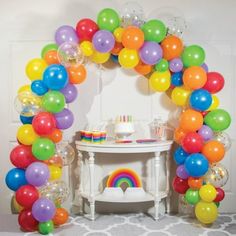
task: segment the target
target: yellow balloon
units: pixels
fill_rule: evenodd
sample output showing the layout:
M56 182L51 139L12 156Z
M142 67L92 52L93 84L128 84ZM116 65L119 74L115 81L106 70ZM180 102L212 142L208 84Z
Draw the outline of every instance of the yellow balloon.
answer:
M90 59L94 62L98 64L100 64L104 63L108 61L110 57L110 53L101 53L97 51L93 51L95 52L91 55Z
M205 184L207 185L204 185L200 188L199 193L200 196L203 201L207 202L211 202L216 198L217 192L214 186L210 184Z
M198 220L202 223L206 224L210 224L214 222L217 218L218 214L217 206L213 202L209 203L207 202L201 201L197 203L195 209L195 214Z
M122 37L124 30L124 28L120 27L118 27L118 29L117 27L113 33L116 41L118 42L122 42Z
M85 56L91 56L94 52L93 46L91 42L89 41L84 41L80 44L80 48Z
M179 86L181 87L175 87L172 92L171 94L171 98L174 103L179 106L186 106L188 104L189 96L191 92L192 91L188 89L183 86Z
M153 73L152 74L149 80L149 84L152 89L159 92L163 92L167 90L170 86L171 82L171 75L169 71L170 70L168 70L164 72L160 72L156 71Z
M34 141L38 138L38 135L35 133L33 128L32 125L28 124L27 124L20 126L18 129L17 134L17 138L19 141L21 143L25 145L32 145Z
M62 169L60 167L52 165L49 165L48 168L49 168L50 176L50 180L56 180L61 178L62 174Z
M118 58L120 65L125 68L134 68L137 64L138 66L139 60L139 56L137 51L132 49L123 48L120 52Z
M214 110L219 106L220 102L217 96L216 95L212 95L212 101L211 105L208 109L208 111L210 111Z
M15 196L13 196L12 203L14 210L18 213L20 213L24 208L19 204L18 203L16 200Z
M18 89L17 94L19 94L25 92L31 92L31 85L24 85L22 86Z
M25 68L26 74L30 80L37 80L42 79L44 71L45 70L47 66L46 62L42 59L38 58L35 58L28 62L27 66L26 64L26 70Z

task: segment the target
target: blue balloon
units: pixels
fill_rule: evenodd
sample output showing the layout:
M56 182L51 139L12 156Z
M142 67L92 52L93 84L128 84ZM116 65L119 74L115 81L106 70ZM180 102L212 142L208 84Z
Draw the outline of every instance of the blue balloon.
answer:
M208 170L208 168L209 164L207 158L206 160L205 156L199 153L195 153L190 155L186 158L184 165L185 169L190 176L195 177L200 177L204 175Z
M12 168L7 174L5 180L6 184L10 190L16 191L22 186L27 184L27 181L25 177L25 170L18 168Z
M185 152L183 148L181 147L179 147L175 150L174 155L174 159L177 165L181 165L184 164L184 163L186 159L189 155L189 153Z
M204 111L208 109L211 105L212 101L212 97L210 93L207 90L203 89L199 89L194 91L193 91L190 96L190 100L189 101L192 108L199 111Z
M171 81L172 85L176 86L180 86L183 85L183 81L182 76L183 78L183 73L181 72L176 72L178 73L173 73L171 77Z
M32 119L33 121L34 116L28 116L30 117L20 115L20 119L23 125L24 124L32 124Z
M32 92L38 95L39 96L41 96L48 92L48 88L47 87L42 80L36 80L32 82L31 87Z
M43 75L43 81L48 88L52 90L60 90L64 88L68 83L68 75L66 70L64 66L55 64L48 66Z
M111 55L111 58L114 63L118 63L118 56L116 55Z

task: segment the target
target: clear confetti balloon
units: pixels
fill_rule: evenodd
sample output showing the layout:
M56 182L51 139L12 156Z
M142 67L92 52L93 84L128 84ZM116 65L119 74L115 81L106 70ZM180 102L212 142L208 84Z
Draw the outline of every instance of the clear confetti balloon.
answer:
M73 161L75 157L75 152L72 146L70 145L66 142L61 142L56 145L56 154L61 157L63 161L63 165L66 166L70 165Z
M34 94L30 91L25 91L18 94L15 99L14 104L16 111L22 115L23 116L31 117L38 113L41 109L41 97L38 96Z
M124 27L124 28L129 26L132 25L139 27L144 24L144 12L142 6L140 6L137 2L133 1L132 1L125 3L121 8L120 14L121 18L121 26Z
M188 203L185 199L185 195L183 194L179 194L178 210L179 214L188 215L191 217L195 216L194 215L194 206Z
M57 53L58 53L58 57L61 64L67 67L74 65L82 64L84 61L84 56L81 49L80 48L77 44L69 42L65 42L59 47Z
M214 135L213 139L218 141L222 143L223 144L226 151L230 149L231 145L231 141L230 137L227 133L223 132L215 132Z
M61 204L65 202L68 199L69 195L69 189L64 181L58 180L54 181L52 181L48 182L45 186L39 188L40 195L41 197L45 197L49 199L55 203L56 204Z
M216 164L212 164L209 168L208 171L204 177L204 181L207 183L211 184L215 187L221 187L225 185L227 183L229 176L228 170L221 164L219 163L214 163Z

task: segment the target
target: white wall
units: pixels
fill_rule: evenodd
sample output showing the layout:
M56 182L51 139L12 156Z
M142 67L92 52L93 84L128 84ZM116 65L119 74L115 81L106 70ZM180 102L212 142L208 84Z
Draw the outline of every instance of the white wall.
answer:
M34 2L27 0L16 1L10 0L6 1L0 0L0 49L1 53L0 62L1 79L0 88L1 123L0 144L1 161L0 170L1 181L0 186L0 194L1 198L0 205L1 212L9 212L9 204L12 192L7 189L4 182L5 173L12 167L9 161L9 153L15 142L15 136L18 125L19 127L18 115L14 110L14 99L17 90L20 86L29 82L24 73L25 65L29 59L40 56L41 47L53 40L55 29L64 24L75 26L78 20L85 17L95 18L100 9L107 7L119 9L124 1L113 1L97 0L91 1L79 0L75 1L57 0L49 1L43 0ZM96 66L88 66L88 77L85 83L78 87L79 95L77 101L70 106L75 115L75 122L72 128L65 132L65 137L71 141L75 133L89 121L94 123L114 119L117 114L132 114L138 123L148 124L153 118L160 115L166 117L175 108L165 94L150 93L146 79L139 76L134 72L116 68L111 68L102 72L101 84ZM226 84L224 89L219 95L221 106L231 112L233 120L229 133L235 139L235 119L235 107L233 101L235 87L235 78L236 29L233 25L236 20L235 10L236 2L232 0L222 1L210 0L206 1L174 0L170 1L140 0L139 2L143 7L147 17L156 17L163 7L172 12L183 12L187 22L188 28L184 37L186 43L193 43L200 44L205 48L207 55L206 61L212 71L219 71L225 76ZM225 211L236 211L236 206L232 204L235 199L236 187L234 183L236 176L234 169L236 162L232 152L236 151L234 142L233 147L227 154L224 163L229 169L231 177L225 188L227 192L227 197L221 209Z

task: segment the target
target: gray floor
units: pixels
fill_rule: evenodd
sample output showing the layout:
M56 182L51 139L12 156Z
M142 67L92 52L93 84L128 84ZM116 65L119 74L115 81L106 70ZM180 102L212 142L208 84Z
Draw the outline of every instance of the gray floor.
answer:
M96 221L92 222L82 217L71 217L69 222L64 226L55 230L53 235L58 236L135 236L217 236L236 235L236 214L221 214L213 225L208 227L200 225L195 219L191 219L187 217L175 215L162 217L158 222L153 221L153 219L144 214L140 213L140 214L110 215L100 215ZM19 229L17 223L17 215L0 215L0 235L8 236L27 235L40 235L36 233L22 233Z

